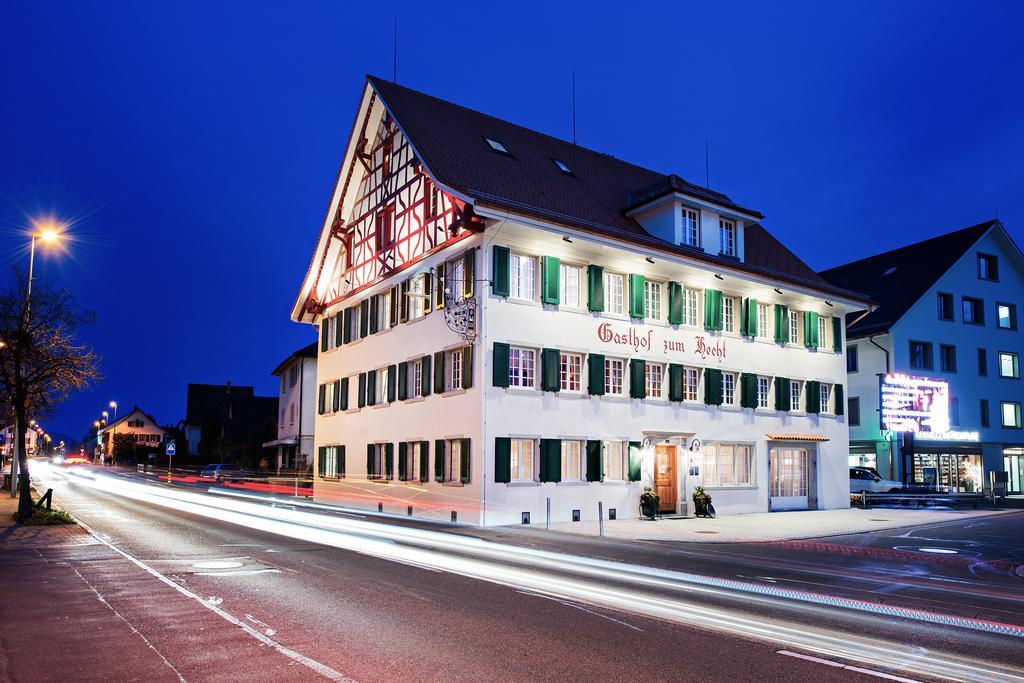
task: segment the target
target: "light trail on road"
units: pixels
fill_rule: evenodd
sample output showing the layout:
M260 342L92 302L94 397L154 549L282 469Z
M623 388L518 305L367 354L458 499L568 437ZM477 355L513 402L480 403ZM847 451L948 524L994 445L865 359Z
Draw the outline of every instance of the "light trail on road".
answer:
M926 677L973 681L1024 681L1022 671L952 653L926 651L910 645L896 645L839 631L801 625L778 619L754 616L700 602L699 597L734 599L740 594L746 604L778 605L780 600L810 610L826 608L850 610L919 621L939 626L964 628L1024 640L1024 627L898 608L787 589L506 545L481 539L266 505L244 499L176 489L83 471L59 471L48 467L43 475L59 477L112 494L286 537L338 548L433 571L443 571L549 597L646 616L770 642L889 671L895 670ZM683 594L699 600L682 600Z

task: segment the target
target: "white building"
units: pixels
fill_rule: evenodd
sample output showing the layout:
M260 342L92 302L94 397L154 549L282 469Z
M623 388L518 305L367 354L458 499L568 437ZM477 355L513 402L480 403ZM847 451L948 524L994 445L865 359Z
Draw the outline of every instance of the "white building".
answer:
M543 521L549 499L552 520L595 519L601 502L606 517L636 517L643 484L656 486L665 512L686 512L694 487L704 485L720 513L846 507L848 488L843 315L867 307L866 298L826 283L759 225L760 213L739 206L726 196L371 77L365 88L320 238L292 314L293 320L320 326L315 499L325 502L484 525Z
M124 416L113 422L97 430L96 444L99 449L99 453L109 458L113 454L114 440L121 435L129 435L134 444L149 448L154 453L161 453L162 444L167 437L166 433L158 424L156 420L136 406Z
M317 344L315 342L291 354L275 368L272 374L279 378L280 388L278 403L280 411L277 427L277 438L262 445L276 449L276 469L305 470L312 464L314 422L317 390L316 377Z
M1009 491L1024 492L1024 433L1021 429L1020 357L1024 352L1024 339L1018 323L1018 307L1024 300L1024 257L1001 222L994 220L824 271L822 275L836 285L866 291L880 306L870 314L849 319L848 372L851 436L850 464L874 467L886 478L951 487L953 491L974 492L989 484L989 472L1009 472ZM889 372L947 380L950 394L949 432L906 437L879 430L879 375Z

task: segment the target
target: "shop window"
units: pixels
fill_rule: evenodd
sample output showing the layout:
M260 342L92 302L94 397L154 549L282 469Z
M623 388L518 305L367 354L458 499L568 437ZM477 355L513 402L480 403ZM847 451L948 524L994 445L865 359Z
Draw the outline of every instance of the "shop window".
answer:
M627 470L626 460L628 452L627 442L621 441L605 441L603 444L604 472L604 479L612 481L624 481Z
M576 440L563 440L561 443L561 480L566 482L571 481L582 481L584 469L583 466L583 452L584 454L583 442Z
M512 482L531 482L535 480L534 472L535 452L536 441L529 439L512 439L510 455L510 474Z
M749 445L722 443L710 443L704 445L703 454L703 486L708 487L723 487L754 486L753 447Z

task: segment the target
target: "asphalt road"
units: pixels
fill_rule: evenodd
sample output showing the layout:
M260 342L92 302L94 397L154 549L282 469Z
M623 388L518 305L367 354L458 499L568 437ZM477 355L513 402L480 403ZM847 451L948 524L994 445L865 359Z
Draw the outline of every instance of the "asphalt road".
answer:
M1024 633L935 622L937 614L955 614L1001 624L1024 625L1022 578L1008 568L1022 556L1021 514L917 530L877 533L800 545L735 545L629 544L510 529L438 534L435 526L382 524L361 515L310 515L152 483L102 487L83 479L51 479L59 503L113 546L239 619L256 625L277 642L354 680L625 680L640 677L656 680L877 680L880 673L917 679L940 678L1024 680ZM929 547L948 543L976 553L974 563L908 555L904 548L924 543ZM662 568L673 572L637 573L631 565ZM893 614L893 606L912 607L916 612ZM260 678L240 665L240 678ZM608 560L608 565L589 563L580 556ZM857 548L847 554L835 553L835 546ZM167 500L170 494L200 497Z

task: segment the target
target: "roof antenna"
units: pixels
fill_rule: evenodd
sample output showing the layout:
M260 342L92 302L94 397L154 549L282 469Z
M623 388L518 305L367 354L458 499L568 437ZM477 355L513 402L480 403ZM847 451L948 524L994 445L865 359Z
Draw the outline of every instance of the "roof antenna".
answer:
M394 20L393 43L393 83L397 83L397 15L395 15Z
M572 74L572 143L576 145L576 102L575 79L575 70L573 67Z
M706 184L705 182L706 189L710 189L709 186L709 143L707 137L705 140L705 166Z

